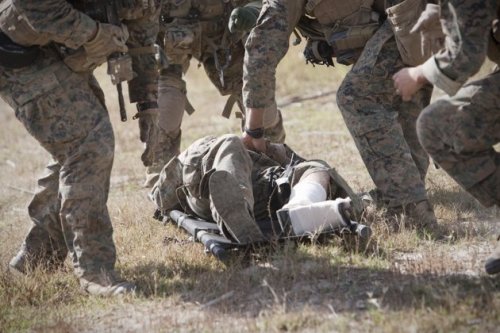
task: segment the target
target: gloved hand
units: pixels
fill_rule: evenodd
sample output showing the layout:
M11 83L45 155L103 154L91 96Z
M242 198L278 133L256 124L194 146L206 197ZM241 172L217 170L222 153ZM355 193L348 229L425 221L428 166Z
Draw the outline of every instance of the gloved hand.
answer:
M426 8L420 16L416 24L411 29L410 33L420 32L422 38L421 45L422 54L430 56L440 50L444 45L445 34L443 32L440 17L440 6L435 4L427 4Z
M158 140L159 131L158 124L158 120L159 108L150 108L138 112L132 119L139 119L140 141L144 143L145 149L141 156L141 159L145 167L146 166L151 166L154 161L156 147Z
M109 24L97 23L97 31L95 36L91 40L86 43L74 53L64 58L65 64L75 72L79 72L92 71L107 60L108 56L116 52L127 52L127 47L125 44L129 36L127 28L124 26L117 26Z
M246 6L244 7L238 7L234 9L231 13L230 18L228 23L228 27L231 33L235 33L240 32L241 33L249 32L255 25L257 21L260 11L258 7L250 6Z
M124 25L118 26L110 24L101 23L97 23L97 32L94 37L83 45L83 46L89 57L102 58L106 58L113 53L118 52L127 52L128 49L126 43L129 37L128 29Z

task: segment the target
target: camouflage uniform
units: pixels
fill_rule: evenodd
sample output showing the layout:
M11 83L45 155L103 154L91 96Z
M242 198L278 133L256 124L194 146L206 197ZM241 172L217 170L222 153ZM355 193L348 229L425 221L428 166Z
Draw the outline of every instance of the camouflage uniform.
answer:
M389 20L385 20L367 42L354 65L343 81L337 93L337 102L347 125L353 137L368 170L378 190L378 200L389 207L399 208L427 200L424 180L428 166L428 157L417 141L415 122L421 109L430 102L431 87L427 86L411 102L404 102L395 93L391 77L396 72L405 66ZM289 37L292 31L306 11L307 6L314 1L301 0L297 1L269 0L264 2L264 6L255 29L250 34L246 47L247 53L244 66L244 86L243 90L245 107L263 108L274 102L275 82L275 68L288 49ZM321 4L338 5L333 1L322 0ZM388 1L388 6L393 6L403 1ZM417 9L409 8L407 12L419 15ZM428 210L431 220L435 220L432 209ZM383 19L383 11L378 11ZM377 3L371 7L376 9Z
M54 0L40 2L12 0L12 6L23 13L18 24L28 22L34 31L44 36L46 42L39 44L40 54L32 63L21 68L13 69L0 66L0 95L15 111L16 116L29 132L51 155L53 160L48 164L46 173L38 182L39 187L28 209L30 218L34 223L25 240L19 255L13 260L16 270L25 271L24 263L30 267L49 262L61 264L69 251L77 277L89 280L103 273L113 273L116 257L116 253L112 236L113 230L106 205L114 154L114 136L104 100L104 94L91 72L73 72L61 59L61 48L77 49L90 39L96 26L96 21L73 7L68 1ZM126 22L130 36L127 42L129 49L153 45L158 31L159 6L153 2L145 2L142 6L120 7L119 12L120 18ZM129 83L131 102L154 101L157 96L157 72L154 54L139 53L133 56L133 67L138 76Z
M157 174L166 162L179 153L181 136L181 126L185 109L190 115L195 111L186 98L186 84L182 77L188 69L191 58L198 60L203 66L208 77L222 96L230 96L222 115L228 119L235 103L243 110L241 102L242 76L242 69L244 54L244 37L239 34L231 34L227 27L230 13L235 7L247 4L251 0L235 0L229 1L211 0L209 1L165 1L162 10L162 30L160 42L165 52L168 64L167 68L161 70L159 84L159 98L158 102L160 109L159 121L160 127L160 135L155 165L148 169L148 173ZM273 104L266 120L267 136L275 142L283 142L285 138L281 115L275 104Z
M500 141L500 72L497 65L494 72L480 79L464 85L467 79L478 71L483 63L488 52L488 45L499 50L499 40L495 41L491 38L491 23L497 16L498 1L457 1L445 1L441 6L441 15L447 36L446 47L422 65L425 77L433 84L447 92L450 97L441 98L426 108L418 119L418 136L423 146L434 160L463 187L473 195L485 206L500 205L500 155L492 147ZM500 62L498 57L493 61Z
M225 135L217 138L210 136L199 139L192 144L176 158L172 159L164 168L161 173L158 181L151 192L151 198L163 214L173 209L180 209L208 220L213 220L219 222L220 218L211 202L211 189L208 185L210 177L217 171L224 170L231 174L236 180L238 189L252 208L252 215L256 221L267 220L275 220L275 212L279 209L288 201L289 191L279 191L276 180L283 176L288 180L287 184L292 187L303 178L312 173L326 171L330 173L331 178L328 198L350 197L355 201L354 209L360 209L359 202L353 192L342 177L324 162L319 160L303 161L287 168L290 159L286 158L279 162L266 155L246 149L238 136L232 135ZM229 199L236 199L228 194L232 189L226 188L220 196ZM287 156L291 156L290 150Z

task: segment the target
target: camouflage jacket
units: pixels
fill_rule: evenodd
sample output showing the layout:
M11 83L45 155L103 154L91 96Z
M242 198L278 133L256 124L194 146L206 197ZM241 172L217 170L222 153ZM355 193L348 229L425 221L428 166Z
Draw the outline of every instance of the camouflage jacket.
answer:
M341 54L335 54L336 50L344 52L349 50L360 52L366 43L380 26L385 16L384 12L387 8L400 4L404 0L352 0L347 2L338 0L297 0L293 1L281 0L264 0L262 10L256 26L251 32L246 43L246 52L243 73L243 102L246 107L265 109L274 103L276 82L275 74L277 66L288 50L290 36L299 23L301 28L304 21L315 22L314 25L320 24L319 32L332 48L334 57L339 58ZM356 27L366 28L363 33L363 38L357 41L358 45L354 46L355 34ZM302 20L306 13L308 19Z
M441 13L443 29L446 35L445 47L423 64L424 75L430 82L450 95L454 95L467 80L471 76L477 72L483 63L487 54L488 40L491 33L491 23L496 17L496 12L498 5L498 0L450 0L441 2Z
M206 73L219 90L221 94L225 95L233 93L237 90L241 91L242 61L244 49L242 36L230 33L227 27L231 11L238 6L243 6L252 0L234 0L230 1L216 0L185 0L181 1L165 0L162 6L160 28L159 43L163 49L167 60L168 69L162 73L170 78L171 85L183 89L184 84L173 84L182 81L182 73L187 71L191 58L195 58L204 65ZM220 83L220 78L223 74L224 82ZM241 64L236 64L239 60Z
M133 70L138 76L129 82L130 101L135 102L157 100L157 63L153 48L159 28L158 20L160 9L159 0L139 1L117 0L118 17L127 27L130 34L127 44L133 60ZM13 6L21 13L21 17L38 33L42 36L45 43L40 43L44 45L53 42L63 45L71 49L77 49L90 39L95 29L96 21L89 16L73 7L70 1L58 0L33 1L11 0ZM101 2L87 0L90 4L94 3L101 4Z

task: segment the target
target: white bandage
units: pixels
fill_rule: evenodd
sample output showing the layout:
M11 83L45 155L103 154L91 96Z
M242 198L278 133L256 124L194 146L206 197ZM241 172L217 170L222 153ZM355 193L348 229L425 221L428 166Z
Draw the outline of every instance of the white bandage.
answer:
M314 203L302 206L297 206L287 209L294 234L298 236L312 234L328 230L333 230L345 227L348 221L345 221L340 211L342 202L349 206L351 201L350 198L338 198L335 200L331 200Z
M323 201L326 200L327 195L326 191L322 185L317 182L309 181L301 181L292 187L291 193L289 201L283 208L289 208L297 206L301 206Z

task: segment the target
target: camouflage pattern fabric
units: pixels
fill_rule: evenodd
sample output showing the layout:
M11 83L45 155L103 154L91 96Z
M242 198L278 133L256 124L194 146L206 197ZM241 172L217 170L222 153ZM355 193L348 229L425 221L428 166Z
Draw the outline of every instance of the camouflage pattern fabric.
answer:
M445 42L445 48L429 59L423 66L425 76L432 84L446 92L450 95L454 95L467 80L472 75L478 71L484 61L487 50L488 40L491 35L491 23L496 17L498 5L498 0L476 1L455 0L453 1L441 1L441 20L446 37Z
M404 103L395 93L391 77L398 70L404 67L389 22L385 22L368 42L358 60L344 80L337 93L337 102L347 125L353 137L368 170L381 196L382 203L394 207L402 206L427 199L424 182L428 166L428 158L418 141L415 128L415 122L421 109L430 102L431 86L427 87L410 102ZM244 69L244 82L243 93L245 106L255 108L263 108L273 103L275 96L275 73L277 65L288 49L289 36L304 12L305 1L266 0L259 18L247 41ZM402 1L394 0L387 4L394 5Z
M271 207L271 200L278 190L275 181L285 173L286 165L278 162L263 154L257 153L246 149L237 135L225 135L217 138L209 136L197 140L176 158L172 159L161 172L159 181L155 185L150 193L151 198L163 213L173 209L182 209L205 219L217 221L217 217L212 211L210 205L208 184L211 173L215 170L225 170L234 176L237 180L244 197L253 208L253 214L257 220L266 220L280 207ZM323 161L314 160L301 162L292 167L292 171L287 174L289 185L293 186L309 174L322 171L331 172L331 179L329 193L329 198L350 196L354 197L354 193L340 176ZM287 196L282 204L287 203Z
M107 110L104 103L104 95L92 73L73 73L63 62L53 46L50 44L42 48L40 56L29 66L18 69L0 68L0 95L15 111L16 116L29 132L51 155L53 160L48 164L47 174L38 181L39 187L29 207L29 214L34 224L26 238L22 248L30 252L42 251L47 256L56 256L61 260L69 251L77 277L84 277L112 271L116 260L116 253L112 236L113 230L106 205L109 189L110 175L114 154L114 137ZM65 1L55 1L39 2L14 1L26 14L25 18L35 29L47 34L52 41L78 45L84 42L80 36L88 33L87 26L79 21L91 19L74 9ZM123 13L131 34L129 47L146 46L154 39L158 29L157 17L159 8L135 10L129 9ZM132 101L156 98L156 76L153 68L154 54L134 57L138 80L131 83ZM63 10L68 15L55 15ZM138 82L142 87L136 89Z
M194 58L202 64L207 76L222 96L233 96L236 105L243 106L241 97L244 53L244 37L233 35L228 31L227 26L229 15L235 4L243 5L251 1L224 2L220 0L214 0L212 7L199 1L194 1L189 5L199 11L198 18L188 18L183 16L187 11L182 9L185 3L176 4L171 2L163 6L162 18L170 23L163 23L163 38L162 43L168 62L168 68L161 71L159 83L159 97L158 102L160 109L159 124L162 132L156 157L155 166L149 168L149 172L158 173L163 165L179 152L182 121L185 109L190 114L194 111L187 103L186 95L187 91L183 75L189 68L190 59ZM265 120L266 136L274 142L284 142L285 136L281 114L275 105L271 105ZM213 16L213 12L216 1L224 11L221 15ZM224 67L221 80L221 73L218 66ZM215 54L217 54L219 64L216 63Z
M288 49L290 36L302 16L305 12L305 0L288 1L286 0L264 0L262 9L256 25L250 34L245 45L246 53L243 68L243 100L245 107L256 108L267 108L275 103L276 79L275 75L278 64L285 55Z
M427 107L418 119L418 136L423 146L434 160L456 181L479 200L485 206L500 205L500 154L492 148L500 141L500 73L497 67L492 74L462 86L454 96L442 98ZM448 27L446 48L432 58L442 69L439 75L459 83L465 80L476 72L485 59L487 51L487 40L490 33L491 23L496 17L498 1L450 1L442 13Z
M416 133L416 120L421 110L430 102L431 86L425 86L410 102L403 102L393 89L392 75L405 66L400 57L394 37L387 21L368 42L358 60L343 81L337 93L337 102L362 158L381 196L380 201L389 207L396 207L418 202L427 199L424 180L429 164L427 155L419 143Z

